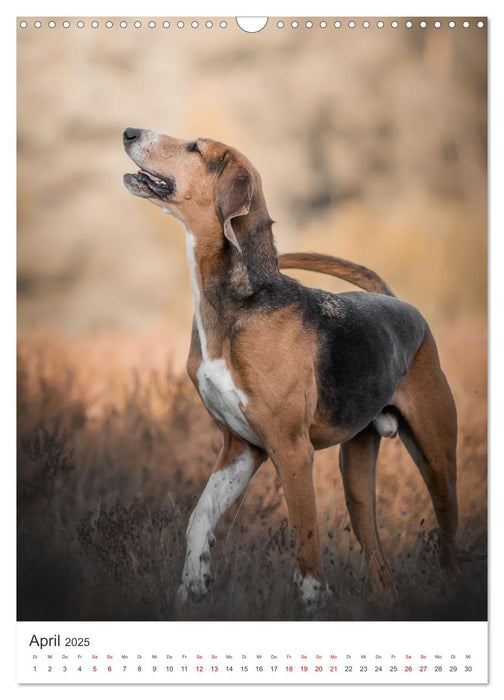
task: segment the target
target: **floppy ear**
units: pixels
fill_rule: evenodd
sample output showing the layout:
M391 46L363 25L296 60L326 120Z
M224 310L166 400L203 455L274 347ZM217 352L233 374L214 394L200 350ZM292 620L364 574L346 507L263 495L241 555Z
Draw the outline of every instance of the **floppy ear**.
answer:
M219 178L216 190L216 206L222 222L224 235L235 247L241 255L242 251L231 222L233 218L247 214L250 209L253 192L253 185L251 176L245 168L235 163L227 165Z

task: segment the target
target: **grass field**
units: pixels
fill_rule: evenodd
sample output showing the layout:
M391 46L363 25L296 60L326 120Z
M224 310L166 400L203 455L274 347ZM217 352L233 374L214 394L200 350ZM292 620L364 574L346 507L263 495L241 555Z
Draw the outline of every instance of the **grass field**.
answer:
M22 620L158 620L172 619L261 620L323 619L346 620L385 619L486 619L486 343L484 319L472 315L434 328L440 352L458 407L460 432L458 452L460 516L459 537L461 573L455 582L444 577L437 563L437 527L426 488L399 440L383 440L378 469L378 518L381 536L400 589L394 605L382 606L369 598L363 556L351 530L344 501L336 447L316 454L315 477L324 565L333 596L327 607L307 610L299 606L292 584L294 554L284 498L273 465L268 461L252 481L243 499L220 522L214 554L214 588L206 600L177 607L175 597L183 562L187 519L210 473L219 445L219 435L184 373L170 367L169 358L179 356L166 330L136 335L116 332L90 337L49 334L20 335L18 358L18 617Z

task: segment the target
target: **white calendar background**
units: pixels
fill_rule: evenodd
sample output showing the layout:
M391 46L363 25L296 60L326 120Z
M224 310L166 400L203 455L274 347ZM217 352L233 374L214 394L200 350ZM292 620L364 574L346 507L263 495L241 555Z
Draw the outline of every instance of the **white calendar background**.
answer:
M346 622L270 622L197 622L45 623L18 623L17 645L18 657L18 683L141 683L195 683L212 684L255 683L337 684L360 683L414 684L419 683L487 683L487 622L396 622L392 623Z

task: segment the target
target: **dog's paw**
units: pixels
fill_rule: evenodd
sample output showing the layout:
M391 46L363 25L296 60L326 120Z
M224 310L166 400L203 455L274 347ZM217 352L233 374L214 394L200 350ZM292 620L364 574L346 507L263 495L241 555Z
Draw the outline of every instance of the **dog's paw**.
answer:
M176 597L176 601L178 605L183 605L187 602L188 598L188 590L184 584L181 584L178 589L177 592Z
M326 604L330 599L332 594L327 584L316 579L308 575L303 576L303 575L296 571L294 575L294 582L296 585L300 601L304 606L311 606L317 604Z
M183 576L183 580L177 591L177 601L182 604L184 604L189 600L196 602L202 601L207 595L210 590L213 580L208 572L202 572L200 576L190 576L187 574Z
M182 583L177 590L177 603L180 605L184 605L191 601L197 603L202 601L206 596L208 592L208 588L206 587L193 585L188 587Z

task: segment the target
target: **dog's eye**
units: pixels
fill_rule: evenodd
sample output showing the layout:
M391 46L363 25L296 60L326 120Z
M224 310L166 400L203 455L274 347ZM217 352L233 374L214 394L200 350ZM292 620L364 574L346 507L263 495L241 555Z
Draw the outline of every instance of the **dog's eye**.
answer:
M200 153L200 152L197 141L193 141L195 142L191 142L187 147L187 151L189 152L193 152Z

